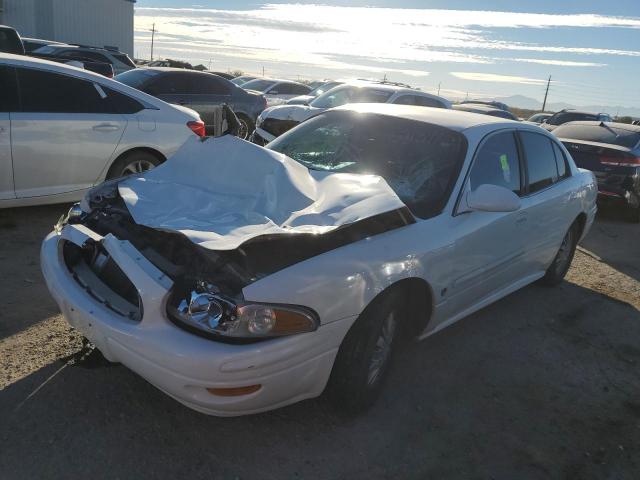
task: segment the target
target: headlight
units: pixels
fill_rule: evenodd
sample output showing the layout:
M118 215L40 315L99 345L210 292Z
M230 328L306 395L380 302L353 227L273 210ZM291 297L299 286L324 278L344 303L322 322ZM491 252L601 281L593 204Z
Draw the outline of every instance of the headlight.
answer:
M62 229L67 223L78 223L82 218L85 214L81 207L79 203L75 203L77 204L72 205L68 211L67 214L63 214L59 219L54 228L59 233Z
M207 291L200 286L186 295L176 294L170 298L167 307L168 316L180 325L188 329L214 338L243 339L247 340L282 336L308 332L316 330L319 324L316 314L309 309L299 306L255 303L246 302L238 303L220 294Z

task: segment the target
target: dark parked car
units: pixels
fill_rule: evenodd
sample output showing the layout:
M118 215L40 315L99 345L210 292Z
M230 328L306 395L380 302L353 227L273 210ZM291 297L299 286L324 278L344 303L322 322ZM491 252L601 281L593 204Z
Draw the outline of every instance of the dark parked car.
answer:
M248 138L255 128L256 117L266 108L266 98L262 95L248 92L238 87L229 81L214 74L189 70L156 67L158 68L140 68L117 75L115 79L125 84L161 99L169 103L183 105L198 112L207 126L212 125L219 106L226 103L236 115L240 123L238 134L241 138Z
M496 117L518 121L519 119L514 115L510 112L497 107L491 106L484 104L480 104L462 103L464 104L453 105L453 109L460 111L464 111L474 113L482 114Z
M640 222L640 126L618 123L593 122L573 122L564 124L555 129L553 133L560 139L571 154L577 166L590 170L595 173L598 183L599 202L604 203L610 203L625 206L632 221Z
M595 121L612 122L612 118L606 113L597 113L567 109L557 112L540 125L548 131L552 131L560 125L570 122L579 121Z
M8 26L0 25L0 52L15 54L20 55L25 55L25 49L19 34L14 28Z
M53 44L44 46L33 51L31 55L38 56L45 55L47 56L81 61L88 60L101 63L108 63L112 65L113 71L117 74L136 68L135 64L127 54L114 47L97 47L82 45L57 45Z

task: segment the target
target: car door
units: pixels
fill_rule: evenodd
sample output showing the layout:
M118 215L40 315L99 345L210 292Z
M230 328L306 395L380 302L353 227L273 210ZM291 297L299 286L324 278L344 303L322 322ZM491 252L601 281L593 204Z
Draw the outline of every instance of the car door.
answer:
M186 101L185 105L199 113L206 126L214 125L216 122L216 115L220 115L221 109L218 107L223 104L230 104L231 94L231 87L226 80L204 73L200 74L194 73L188 75L188 81L187 85L188 93L185 97Z
M465 193L476 189L483 184L497 185L510 189L520 196L524 193L524 179L522 162L520 157L515 130L503 130L485 137L476 152L457 208L452 220L455 260L451 265L451 274L447 288L447 316L452 316L468 309L498 292L516 283L529 273L524 261L528 232L526 212L522 209L511 212L464 211Z
M531 264L533 269L537 271L545 271L555 255L569 227L574 219L566 217L570 210L566 208L570 201L571 192L559 184L571 175L563 153L554 140L543 134L521 130L519 135L525 160L528 180L527 191L522 200L522 207L527 213L529 228L527 262Z
M94 185L115 151L127 124L126 119L120 114L112 113L103 90L93 82L65 74L40 69L16 67L20 96L20 111L11 114L11 136L15 191L18 198L51 195L85 189Z
M15 198L11 149L11 113L17 109L17 89L15 69L9 66L0 65L0 200Z

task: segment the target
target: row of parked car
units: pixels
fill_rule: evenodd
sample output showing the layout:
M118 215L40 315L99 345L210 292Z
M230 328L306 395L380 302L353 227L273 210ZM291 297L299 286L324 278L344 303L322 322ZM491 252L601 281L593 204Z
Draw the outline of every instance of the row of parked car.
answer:
M160 67L132 68L116 76L113 81L63 65L24 56L5 57L0 68L4 88L0 94L5 97L1 108L5 115L2 133L6 135L4 160L0 162L5 185L0 185L0 197L6 205L47 203L79 198L83 190L100 181L118 176L125 172L143 171L165 161L190 134L213 135L233 130L236 135L264 146L302 122L329 109L351 103L383 103L451 109L508 119L516 119L507 106L496 102L469 101L454 105L446 99L399 84L359 80L323 82L314 89L295 82L254 78L231 81L214 74L183 69ZM640 127L613 123L608 115L564 109L547 117L535 116L528 120L555 134L567 145L579 166L597 172L601 187L601 201L625 205L632 220L640 220L640 183L638 171L640 167ZM41 150L21 143L30 140L31 134L22 128L39 128ZM31 172L45 152L53 160ZM221 105L227 105L234 113L225 124ZM45 144L48 138L61 145L59 149L51 149ZM303 90L287 90L290 85L305 87L305 95L297 95ZM80 167L72 161L77 155L84 159ZM68 127L62 136L57 129L61 124ZM73 141L82 135L84 146ZM173 128L176 121L181 128Z

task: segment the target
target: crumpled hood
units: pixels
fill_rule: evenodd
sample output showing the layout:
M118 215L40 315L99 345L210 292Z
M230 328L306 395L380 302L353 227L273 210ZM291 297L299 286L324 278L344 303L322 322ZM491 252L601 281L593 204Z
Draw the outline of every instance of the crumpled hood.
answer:
M299 122L301 122L325 110L303 105L279 105L271 107L261 115L264 118L271 118L283 120L293 120Z
M378 176L312 171L284 155L263 148L230 135L202 140L194 136L167 162L146 173L122 180L118 186L119 193L136 223L157 229L181 232L195 243L212 250L230 250L257 236L299 233L322 234L369 217L406 207L383 178Z

